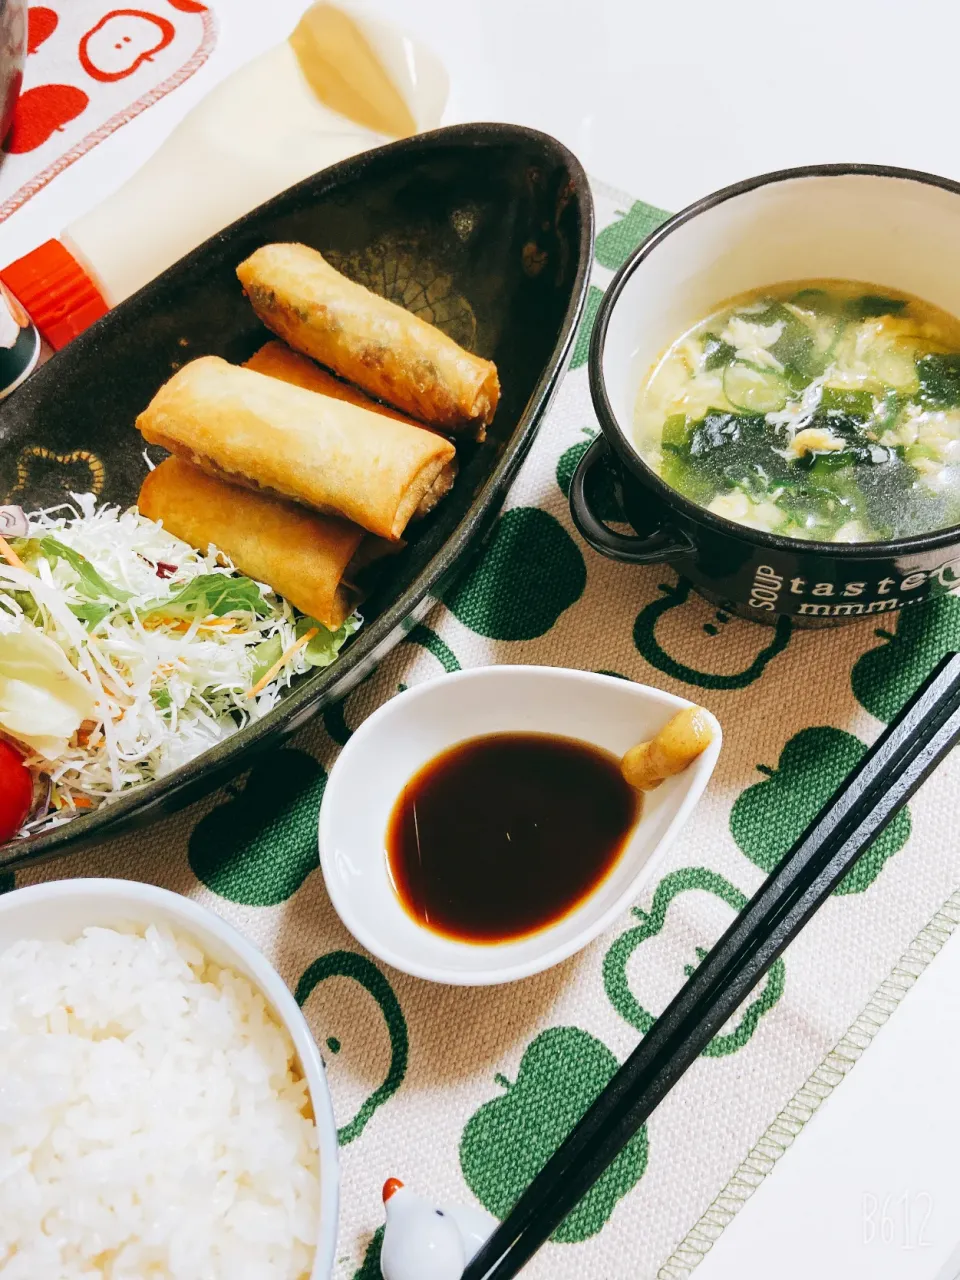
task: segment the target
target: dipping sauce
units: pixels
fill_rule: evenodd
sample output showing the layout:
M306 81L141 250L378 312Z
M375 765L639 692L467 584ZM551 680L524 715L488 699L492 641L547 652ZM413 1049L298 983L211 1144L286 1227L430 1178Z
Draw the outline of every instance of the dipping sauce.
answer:
M622 778L617 756L580 740L535 733L502 733L468 739L436 757L410 779L393 808L387 831L387 863L394 887L408 915L434 932L464 941L491 943L518 938L557 922L590 894L614 866L640 813L641 799Z

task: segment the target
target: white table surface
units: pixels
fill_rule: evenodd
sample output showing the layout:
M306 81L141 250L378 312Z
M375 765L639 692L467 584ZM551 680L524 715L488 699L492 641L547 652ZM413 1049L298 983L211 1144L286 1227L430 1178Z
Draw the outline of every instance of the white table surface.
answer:
M807 0L789 4L778 0L458 0L360 0L356 7L404 26L435 49L448 66L452 87L446 123L484 119L520 122L552 132L575 151L591 174L671 211L718 186L771 168L821 161L856 160L898 164L960 177L960 146L957 133L956 56L960 9L946 0ZM217 47L207 64L180 88L104 142L27 204L0 229L0 254L6 262L40 242L114 189L164 137L175 122L223 75L291 30L306 0L213 0L221 28Z
M954 934L877 1036L860 1063L824 1103L777 1166L733 1220L694 1273L696 1280L953 1280L960 1278L960 1109L956 1104L957 1061L960 1056L960 935Z

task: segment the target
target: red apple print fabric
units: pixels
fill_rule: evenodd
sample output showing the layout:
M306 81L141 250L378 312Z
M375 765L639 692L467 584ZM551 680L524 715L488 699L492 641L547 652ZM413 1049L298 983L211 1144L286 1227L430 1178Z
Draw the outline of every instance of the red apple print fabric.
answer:
M28 54L35 54L44 42L52 35L58 24L59 20L56 11L43 6L37 5L28 9Z
M54 0L28 7L27 60L24 82L11 130L0 153L0 223L73 162L191 76L208 58L217 37L213 11L200 0L140 0L136 7L123 7L108 0Z
M13 125L6 143L8 155L18 155L37 150L58 132L84 112L89 103L89 97L83 90L68 84L44 84L22 92L15 111Z

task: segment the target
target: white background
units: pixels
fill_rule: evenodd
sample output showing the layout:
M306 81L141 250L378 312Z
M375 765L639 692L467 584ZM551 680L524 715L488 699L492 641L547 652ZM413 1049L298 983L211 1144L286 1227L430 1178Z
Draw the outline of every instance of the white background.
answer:
M774 168L809 162L849 160L902 164L960 178L960 107L957 84L960 7L942 0L593 0L369 0L355 7L399 24L433 47L449 68L452 88L446 123L493 118L531 125L553 133L575 151L591 174L670 211L729 181ZM0 254L6 262L33 247L118 186L205 91L237 65L288 34L306 0L214 0L221 33L212 58L191 80L96 148L0 228Z

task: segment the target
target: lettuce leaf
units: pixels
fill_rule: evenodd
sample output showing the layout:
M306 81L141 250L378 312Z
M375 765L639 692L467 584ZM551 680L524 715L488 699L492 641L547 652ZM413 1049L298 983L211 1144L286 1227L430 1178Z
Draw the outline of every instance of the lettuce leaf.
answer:
M74 569L80 579L79 586L80 591L92 599L97 600L105 596L119 603L123 603L131 598L131 593L106 582L99 573L82 554L60 542L52 536L48 535L39 539L38 546L40 552L49 560L54 562L58 559L63 559Z
M151 691L151 698L158 710L165 711L172 705L172 697L169 691L166 687L161 686Z
M73 614L87 626L88 630L94 630L104 618L114 610L114 604L90 602L83 604L71 604L67 606Z
M304 648L302 652L309 666L323 668L333 663L346 640L359 629L363 621L356 615L352 615L335 633L316 620L307 616L300 617L295 624L295 634L298 639L314 628L317 633ZM251 685L257 684L282 656L283 650L281 636L277 634L255 646L252 651L254 662L250 678Z
M29 590L14 590L7 593L14 599L28 619L36 625L41 621L42 617L41 609L33 595Z
M345 641L361 627L362 619L356 613L346 620L338 630L332 631L315 619L305 616L297 621L295 629L298 639L311 629L316 629L317 633L309 642L303 651L304 656L310 666L321 668L334 663Z
M203 574L194 578L173 596L149 602L141 611L141 616L160 613L164 616L191 620L196 617L221 616L231 612L245 612L264 617L270 610L257 583L247 577L222 574Z
M277 661L281 658L283 650L281 635L277 634L258 644L251 650L254 664L250 677L250 686L256 685Z

